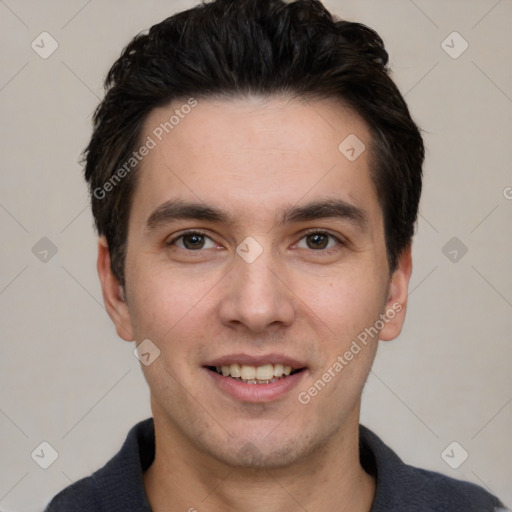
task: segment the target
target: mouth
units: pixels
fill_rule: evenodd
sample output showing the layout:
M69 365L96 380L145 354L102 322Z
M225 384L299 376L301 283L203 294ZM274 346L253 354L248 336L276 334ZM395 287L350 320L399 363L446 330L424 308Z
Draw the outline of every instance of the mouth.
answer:
M256 366L240 363L233 363L214 366L206 366L207 369L218 374L223 376L245 384L265 385L280 381L301 372L305 370L305 367L292 367L291 365L279 363L274 364L268 363Z
M238 353L208 361L203 366L204 370L210 378L210 384L217 390L240 403L266 403L285 400L289 397L292 390L297 387L307 376L309 372L308 368L303 361L277 353L254 356L242 353Z

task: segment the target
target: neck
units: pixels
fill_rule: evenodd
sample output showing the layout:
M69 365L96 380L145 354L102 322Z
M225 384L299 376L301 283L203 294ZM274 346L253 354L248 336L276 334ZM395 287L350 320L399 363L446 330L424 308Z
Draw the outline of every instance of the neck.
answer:
M302 512L306 510L336 510L340 512L369 512L375 495L375 481L361 466L359 455L359 436L358 432L359 408L324 446L306 458L286 467L263 469L232 467L192 447L159 416L155 415L156 452L153 464L144 475L144 485L153 512L195 511L200 512L227 512L245 510L253 512Z

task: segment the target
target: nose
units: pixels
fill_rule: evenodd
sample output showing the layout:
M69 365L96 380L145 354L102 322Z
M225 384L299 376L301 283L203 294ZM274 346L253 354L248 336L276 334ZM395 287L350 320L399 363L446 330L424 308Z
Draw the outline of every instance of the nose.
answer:
M279 266L273 261L271 256L264 252L255 261L249 263L237 255L234 260L233 267L226 277L225 292L220 304L219 313L222 323L233 328L243 327L255 333L260 333L269 329L277 329L291 325L295 319L296 309L293 300L294 296L292 290L284 283L283 273L278 270Z

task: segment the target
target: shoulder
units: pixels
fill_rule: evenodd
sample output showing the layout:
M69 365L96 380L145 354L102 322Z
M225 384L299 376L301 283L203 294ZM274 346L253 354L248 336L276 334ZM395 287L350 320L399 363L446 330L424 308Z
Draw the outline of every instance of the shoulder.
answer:
M376 493L372 512L382 512L391 510L398 512L507 512L500 500L481 487L469 482L458 480L436 472L414 467L406 464L376 435L364 426L360 426L360 445L361 461L365 469L370 468L377 480Z
M412 494L416 495L417 504L415 504L417 510L425 511L476 512L504 512L505 508L499 499L480 486L466 481L455 479L439 473L410 466L404 464L403 472L409 475L411 498Z
M153 463L155 444L153 419L150 418L137 424L130 430L120 451L100 469L91 475L78 481L66 488L54 497L47 507L44 512L128 512L132 511L143 512L149 512L150 508L147 501L143 484L143 472Z
M66 488L54 497L47 507L43 512L79 512L96 511L100 510L99 506L96 499L97 493L97 489L91 476L78 481Z

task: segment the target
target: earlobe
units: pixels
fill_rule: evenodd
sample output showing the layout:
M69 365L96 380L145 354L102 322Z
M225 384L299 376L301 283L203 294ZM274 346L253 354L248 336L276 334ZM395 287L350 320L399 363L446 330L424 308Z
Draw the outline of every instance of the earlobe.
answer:
M389 289L385 312L386 320L385 325L380 334L380 339L384 341L389 341L395 339L400 333L405 320L408 296L408 287L412 269L411 245L409 245L400 255L397 267L392 276Z
M101 284L104 303L107 311L115 326L118 334L121 338L127 341L133 341L134 339L130 316L124 289L114 275L111 268L111 261L109 248L105 237L101 236L98 242L98 246L97 269Z

